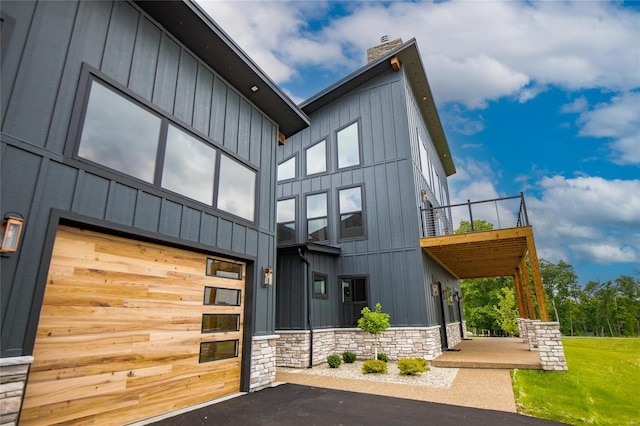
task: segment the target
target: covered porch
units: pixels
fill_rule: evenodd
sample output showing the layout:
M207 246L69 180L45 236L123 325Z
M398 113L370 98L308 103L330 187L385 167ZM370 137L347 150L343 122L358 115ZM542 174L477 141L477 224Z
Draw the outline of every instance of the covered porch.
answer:
M447 351L432 361L432 365L436 367L459 368L504 369L543 369L538 351L531 351L528 343L524 343L521 338L480 337L469 340L464 340L454 347L454 351Z
M422 210L422 225L423 234L420 239L420 248L458 279L490 278L507 276L513 278L520 317L548 322L549 318L532 228L529 224L522 192L519 196L439 207L429 207ZM454 217L459 220L467 220L470 226L461 233L453 233ZM486 229L475 230L475 224L480 222L484 223ZM527 266L527 258L529 262L531 277ZM534 297L537 303L537 313L535 308Z

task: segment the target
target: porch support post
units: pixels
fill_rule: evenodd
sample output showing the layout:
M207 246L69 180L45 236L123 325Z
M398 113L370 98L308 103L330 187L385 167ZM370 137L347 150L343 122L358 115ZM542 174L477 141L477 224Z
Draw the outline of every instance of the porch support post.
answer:
M520 318L527 318L528 316L523 296L523 292L522 285L520 277L519 268L517 268L514 277L513 275L516 298L519 312Z
M534 284L534 285L540 318L542 322L549 322L549 317L544 289L542 282L535 244L533 234L526 237L527 245Z
M527 310L528 318L532 320L536 319L535 310L532 297L530 285L530 280L529 282L525 257L523 256L521 259L520 266L521 282L523 287Z

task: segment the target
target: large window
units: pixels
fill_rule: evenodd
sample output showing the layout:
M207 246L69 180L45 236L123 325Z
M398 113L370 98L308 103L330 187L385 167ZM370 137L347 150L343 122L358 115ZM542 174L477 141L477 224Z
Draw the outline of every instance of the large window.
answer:
M153 105L145 105L92 76L88 72L89 92L82 114L76 156L145 182L157 188L164 189L253 222L255 217L257 171L225 154L207 141L179 127L172 121L154 109Z
M296 178L296 157L294 156L279 164L277 170L277 180L282 181Z
M423 176L425 180L429 186L433 191L433 186L432 182L430 162L428 156L428 152L419 134L418 137L418 141L420 158L421 170Z
M308 241L316 242L321 241L328 241L328 232L327 227L328 223L327 214L328 209L327 202L327 193L320 193L318 194L308 195L306 198L307 224L307 233Z
M277 232L278 244L296 243L296 228L295 224L296 212L296 198L289 198L291 199L279 200L277 203L277 225L278 223Z
M156 161L161 124L161 119L157 115L119 95L96 81L93 81L82 128L78 153L79 156L147 182L153 183L156 166Z
M338 168L344 168L354 166L360 164L360 148L358 132L358 123L356 122L337 132L337 144L338 164Z
M256 172L225 155L221 155L220 168L219 187L217 208L251 221L254 220L256 182Z
M162 187L209 205L213 202L216 150L209 145L170 124L168 128L162 179Z
M364 222L362 204L362 187L353 187L344 189L338 191L339 197L340 236L341 239L354 238L365 236L364 227Z
M317 143L305 151L306 174L309 175L325 172L327 170L326 151L326 143L323 139L323 141Z

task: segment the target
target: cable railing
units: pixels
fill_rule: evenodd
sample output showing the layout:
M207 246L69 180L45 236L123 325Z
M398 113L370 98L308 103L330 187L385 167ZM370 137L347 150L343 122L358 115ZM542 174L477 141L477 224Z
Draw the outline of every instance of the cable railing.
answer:
M514 196L473 202L469 200L465 203L446 206L433 206L421 208L422 237L430 237L489 230L528 226L529 221L523 192L518 196Z

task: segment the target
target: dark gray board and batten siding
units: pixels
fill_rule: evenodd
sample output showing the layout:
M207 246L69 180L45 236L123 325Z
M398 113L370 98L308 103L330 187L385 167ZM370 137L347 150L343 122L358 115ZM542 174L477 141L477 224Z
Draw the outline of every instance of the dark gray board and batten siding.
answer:
M437 324L436 299L429 293L432 276L442 281L456 282L449 274L421 251L419 242L421 225L419 210L421 203L416 177L415 143L410 126L421 119L416 106L407 99L407 78L403 72L388 71L312 114L310 127L289 138L286 144L278 149L278 162L297 154L297 178L278 185L278 199L298 196L296 221L298 242L303 242L305 225L304 194L320 191L329 191L329 244L340 246L341 250L336 273L340 276L365 275L369 277L369 304L381 303L385 311L391 314L391 323L395 326L424 326ZM363 185L366 238L342 241L338 240L338 208L337 189L353 185ZM337 170L335 132L357 119L359 123L363 165L345 170ZM328 172L315 176L304 177L304 149L324 139L327 140ZM295 321L305 319L282 312L279 304L278 317L282 320L276 326L281 329L298 328ZM297 275L289 276L289 269L279 269L279 283L285 286L298 286ZM339 291L335 299L323 305L329 313L329 318L336 318L340 296ZM313 322L322 323L328 318L322 318L316 310L313 314ZM282 307L294 305L283 302ZM279 289L283 295L288 290ZM337 289L340 283L332 283ZM291 321L282 321L283 316Z
M52 235L49 222L52 210L107 228L118 229L126 233L248 260L252 265L246 282L253 286L252 333L272 334L274 330L275 295L273 290L259 286L261 267L275 265L274 186L275 175L274 163L278 126L135 5L123 1L109 2L19 2L3 1L0 5L4 21L2 37L2 114L1 133L2 213L13 211L24 215L25 224L20 252L1 258L2 356L30 355L35 331L33 320L37 321L44 283L37 280L45 277ZM76 129L70 122L77 112L78 92L84 91L82 73L87 66L99 71L99 75L122 86L123 90L258 170L256 220L253 224L99 167L85 167L84 162L71 159Z

